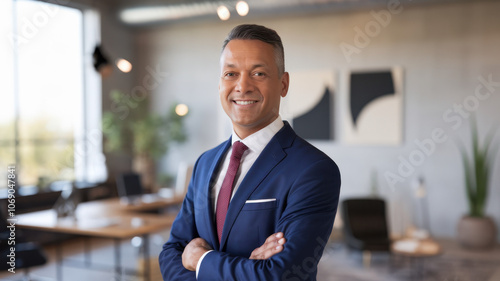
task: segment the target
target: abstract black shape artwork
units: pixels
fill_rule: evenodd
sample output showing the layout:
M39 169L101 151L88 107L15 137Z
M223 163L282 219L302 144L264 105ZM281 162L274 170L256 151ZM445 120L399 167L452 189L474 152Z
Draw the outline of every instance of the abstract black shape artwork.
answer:
M401 145L403 138L403 68L397 67L382 69L347 72L343 80L348 86L342 97L342 108L345 109L342 113L342 117L340 121L342 129L342 139L346 144L363 145Z
M350 103L351 117L355 128L356 127L358 118L365 107L376 99L388 95L395 95L395 90L394 83L391 71L382 71L380 72L352 73L350 77Z
M332 124L334 124L334 119L332 110L333 106L331 91L328 87L325 87L323 95L320 101L311 109L307 112L293 119L293 126L297 134L304 138L312 140L329 140L334 138L334 132Z

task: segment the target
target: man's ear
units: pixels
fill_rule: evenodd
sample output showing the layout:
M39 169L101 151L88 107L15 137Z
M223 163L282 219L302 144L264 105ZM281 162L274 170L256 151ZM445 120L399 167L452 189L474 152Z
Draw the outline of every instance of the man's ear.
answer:
M281 82L282 88L281 93L281 97L285 97L287 95L289 86L289 74L288 72L284 72L283 76L282 74Z

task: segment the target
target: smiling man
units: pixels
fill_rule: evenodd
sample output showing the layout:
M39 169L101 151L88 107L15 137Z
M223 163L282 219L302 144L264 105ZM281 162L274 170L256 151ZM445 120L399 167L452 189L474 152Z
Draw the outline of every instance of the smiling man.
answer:
M329 157L295 134L290 125L279 116L280 100L288 94L289 76L284 67L284 53L281 39L275 31L259 25L239 25L232 30L224 42L221 57L221 74L219 86L221 105L233 124L233 135L225 142L201 155L195 165L186 197L172 228L170 239L164 246L159 258L163 280L316 280L317 265L332 229L337 207L340 188L340 174L337 166Z
M262 41L254 40L233 39L227 43L222 53L221 60L221 78L219 89L221 103L226 113L232 121L234 132L242 139L258 131L273 122L279 115L279 109L281 97L285 97L288 91L289 77L277 64L273 46Z

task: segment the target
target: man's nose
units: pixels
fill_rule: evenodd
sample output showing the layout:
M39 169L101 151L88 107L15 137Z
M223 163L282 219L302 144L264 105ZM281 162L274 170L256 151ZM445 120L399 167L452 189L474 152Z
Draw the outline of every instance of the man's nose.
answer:
M244 94L248 92L252 92L254 89L254 84L251 78L247 75L241 75L238 80L237 83L236 87L236 91L240 92Z

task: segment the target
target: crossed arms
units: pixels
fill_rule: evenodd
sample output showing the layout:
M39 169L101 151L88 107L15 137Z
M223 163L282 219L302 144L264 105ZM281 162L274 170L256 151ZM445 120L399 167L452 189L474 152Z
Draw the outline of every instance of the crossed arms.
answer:
M229 253L214 250L205 255L199 269L198 280L236 280L240 281L249 280L315 280L318 263L331 231L337 207L340 184L340 175L335 164L330 160L317 162L302 170L300 175L292 184L286 196L282 201L283 205L275 225L275 233L267 237L266 241L251 252L250 257L244 257ZM173 225L170 240L165 244L159 259L161 269L164 280L197 280L195 270L199 259L206 252L213 248L202 236L198 231L207 228L209 223L196 218L196 214L206 210L195 205L196 190L190 185L182 208Z

